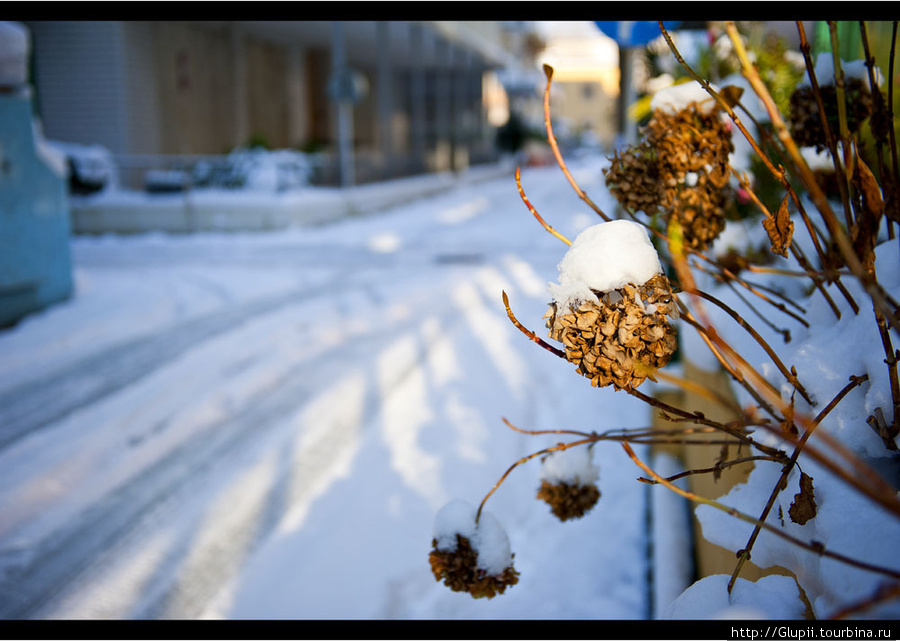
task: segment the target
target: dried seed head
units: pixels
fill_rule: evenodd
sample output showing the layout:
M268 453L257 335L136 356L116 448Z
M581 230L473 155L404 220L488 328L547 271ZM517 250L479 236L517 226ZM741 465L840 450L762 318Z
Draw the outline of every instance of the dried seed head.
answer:
M649 144L645 143L625 150L621 156L616 152L611 159L611 165L603 171L606 182L610 192L625 210L632 212L642 211L650 215L657 213L659 203L658 174L653 150Z
M559 481L552 483L544 479L536 496L550 505L552 513L562 521L580 518L596 504L601 494L595 484L584 485Z
M667 364L674 353L677 345L675 330L667 319L678 317L669 282L664 274L658 273L640 287L629 284L611 292L595 292L599 302L585 301L574 309L558 310L556 303L551 303L545 317L549 337L563 344L567 360L577 365L577 371L591 380L592 385L599 387L611 385L618 389L635 389L657 369Z
M467 503L457 499L445 505L435 516L434 535L429 561L436 580L443 582L453 590L469 592L474 598L493 597L518 581L518 574L512 567L513 554L509 551L509 544L505 531L492 515L484 511L477 521L475 509Z
M718 110L706 109L694 102L677 111L657 108L643 131L644 141L612 156L609 168L604 171L607 186L614 197L628 212L642 211L651 215L662 211L666 224L674 218L680 223L685 242L692 249L704 250L721 233L725 225L725 213L729 205L730 155L734 150L730 129Z
M788 118L791 135L799 146L823 148L827 146L827 142L819 113L818 104L811 86L803 86L797 88L790 97L790 110ZM867 83L857 78L847 78L845 82L845 95L847 126L851 133L858 133L862 124L873 112L873 98ZM828 126L833 136L837 136L839 132L839 113L836 87L832 84L819 86ZM883 129L883 123L879 121L875 123L877 129Z
M695 102L678 111L657 110L646 127L648 139L657 149L659 183L665 185L660 198L660 205L667 225L674 220L680 224L685 244L691 249L704 250L720 235L725 226L725 214L728 203L728 183L730 178L729 157L734 149L730 131L718 110L701 109Z
M444 584L454 591L468 592L474 598L491 598L504 592L506 588L518 582L518 572L511 567L507 567L498 575L492 575L477 566L478 555L468 538L457 533L455 550L439 550L437 538L432 540L433 548L429 555L429 561L434 576L437 581L443 580Z

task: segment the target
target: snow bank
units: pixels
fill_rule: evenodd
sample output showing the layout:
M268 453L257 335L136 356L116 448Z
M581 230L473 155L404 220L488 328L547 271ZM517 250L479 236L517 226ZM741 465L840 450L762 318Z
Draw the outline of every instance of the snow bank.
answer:
M849 376L868 376L868 380L847 394L820 424L809 445L828 455L830 450L818 434L827 433L888 479L897 477L897 457L866 422L879 407L888 425L893 421L889 376L879 335L868 299L859 283L847 277L843 284L862 308L855 315L838 290L830 287L832 297L841 310L841 319L835 318L823 296L816 293L798 301L805 307L809 328L789 324L784 317L772 317L780 327L789 326L794 339L788 344L761 323L754 323L788 366L793 367L816 405L810 405L794 394L796 412L815 417L849 382ZM790 519L791 505L800 489L800 469L795 468L787 478L787 486L777 498L767 522L802 541L821 543L826 550L899 572L900 562L895 553L895 543L900 537L900 521L804 453L798 461L803 473L812 478L816 516L802 525ZM820 555L763 531L751 551L754 563L763 568L782 566L795 574L818 618L828 617L844 607L870 598L886 580L884 574L858 569ZM777 462L758 462L746 482L733 487L719 502L752 516L759 515L779 480L782 466ZM706 504L695 509L705 539L730 550L744 549L754 527ZM793 389L750 337L707 306L720 333L781 391L784 402L791 401ZM900 251L895 240L876 247L876 268L881 286L895 299L900 295ZM748 319L754 313L724 287L711 291ZM866 612L867 616L895 617L900 615L900 605L894 601ZM753 437L765 444L791 452L791 445L759 429ZM756 404L738 385L732 386L743 406ZM773 276L770 285L779 281Z
M615 220L594 225L581 232L576 238L558 266L559 282L549 284L549 290L559 309L575 306L584 301L600 302L594 292L609 292L630 283L640 286L662 270L658 255L650 240L646 229L640 224L625 220Z
M118 170L110 150L102 145L96 144L87 145L48 139L47 144L71 163L73 169L81 181L94 186L98 189L118 189Z
M788 576L772 575L764 577L755 582L738 578L730 596L726 590L731 576L720 574L706 577L696 582L671 604L665 612L665 619L752 619L791 620L804 618L805 607L800 598L800 594L794 579Z

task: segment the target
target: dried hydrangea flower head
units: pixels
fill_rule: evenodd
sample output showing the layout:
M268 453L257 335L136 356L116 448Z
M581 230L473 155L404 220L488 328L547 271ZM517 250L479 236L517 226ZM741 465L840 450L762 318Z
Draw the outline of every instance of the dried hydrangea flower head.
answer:
M659 174L654 150L651 144L645 141L634 146L625 149L620 153L615 151L608 168L603 169L606 183L610 192L625 210L631 212L644 212L650 216L658 212L660 203Z
M819 113L817 101L808 79L798 84L790 99L790 111L788 118L791 135L799 146L815 147L821 149L827 146L827 142ZM844 83L845 105L849 133L858 133L863 122L873 113L873 97L871 93L864 61L858 60L848 63L842 61L841 67L845 77ZM818 55L814 71L818 83L827 121L833 136L839 132L837 91L835 84L832 53L824 52ZM875 68L876 82L880 85L881 71Z
M685 83L664 89L654 94L651 104L653 116L642 131L643 142L614 155L608 169L604 171L606 182L612 194L628 212L642 211L650 215L661 212L667 225L674 219L680 224L685 243L692 249L704 250L720 235L725 225L725 214L732 198L732 191L729 187L730 174L729 159L734 150L730 126L715 104L698 83Z
M434 535L429 560L435 579L441 581L452 590L467 592L474 598L492 598L518 582L518 574L512 563L514 556L510 551L508 538L502 527L491 514L483 511L476 523L476 510L464 501L454 500L443 507L435 516Z
M600 471L592 462L592 451L590 447L576 447L553 452L542 459L541 482L537 497L550 505L552 513L562 521L580 518L596 504L601 494L596 484Z
M643 227L631 221L614 220L589 227L578 235L559 265L560 282L549 286L554 299L545 315L549 337L563 344L567 360L577 365L577 371L598 387L612 385L618 389L635 389L657 369L668 363L677 346L675 330L668 319L678 317L669 280L662 272L658 255Z

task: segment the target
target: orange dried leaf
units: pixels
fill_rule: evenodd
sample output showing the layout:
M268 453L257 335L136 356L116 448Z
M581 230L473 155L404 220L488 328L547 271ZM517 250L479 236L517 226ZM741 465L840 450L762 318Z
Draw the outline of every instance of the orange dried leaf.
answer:
M769 237L773 253L786 257L788 248L790 247L793 233L794 225L791 219L788 205L789 199L787 194L782 201L776 214L772 217L768 217L763 220L763 225Z

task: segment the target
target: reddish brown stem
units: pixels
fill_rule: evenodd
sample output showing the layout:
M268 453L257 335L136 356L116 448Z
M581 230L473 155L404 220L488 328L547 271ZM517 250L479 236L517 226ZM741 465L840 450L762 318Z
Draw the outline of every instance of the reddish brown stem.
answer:
M520 170L517 166L515 176L518 191L522 200L532 214L544 228L547 231L568 245L572 244L570 240L558 232L544 220L530 202L525 193L521 184Z
M502 297L508 317L515 326L531 340L550 352L559 357L565 359L565 352L557 348L550 345L540 338L533 332L522 325L515 316L511 310L507 294L503 290Z
M543 67L547 80L543 105L544 109L545 127L547 132L548 140L557 163L573 188L580 198L586 203L599 215L607 222L611 220L587 195L578 185L568 169L560 151L552 129L550 113L550 91L553 72L553 68L546 64Z

